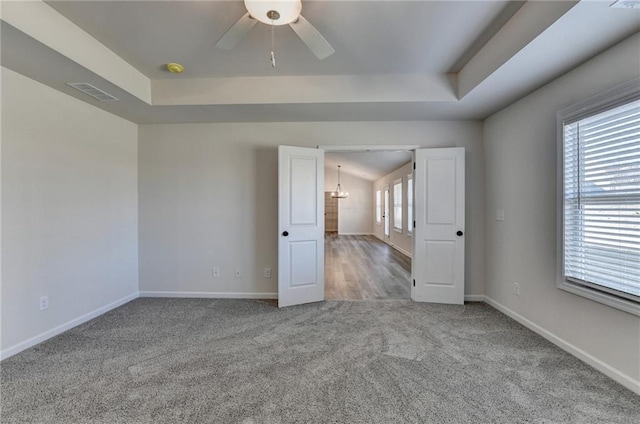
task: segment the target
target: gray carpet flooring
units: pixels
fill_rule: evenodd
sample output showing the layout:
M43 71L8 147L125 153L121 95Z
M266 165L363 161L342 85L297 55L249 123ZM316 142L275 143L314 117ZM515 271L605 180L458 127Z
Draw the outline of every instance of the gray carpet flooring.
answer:
M331 301L278 310L269 302L240 300L181 299L138 299L2 362L1 367L1 423L243 423L617 423L639 423L640 397L488 306L480 303L461 306L419 304L406 301Z

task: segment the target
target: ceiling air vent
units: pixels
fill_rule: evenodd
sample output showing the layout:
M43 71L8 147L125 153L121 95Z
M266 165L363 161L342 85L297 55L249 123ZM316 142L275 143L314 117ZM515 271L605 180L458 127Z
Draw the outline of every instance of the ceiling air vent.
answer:
M628 8L639 9L640 7L640 0L615 0L611 5L610 3L610 7L617 8Z
M67 85L80 91L100 101L118 100L119 99L103 91L88 83L67 83Z

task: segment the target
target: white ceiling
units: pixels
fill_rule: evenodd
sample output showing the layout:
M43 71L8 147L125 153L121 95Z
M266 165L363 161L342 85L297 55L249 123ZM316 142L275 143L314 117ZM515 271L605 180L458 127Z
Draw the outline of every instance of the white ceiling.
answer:
M276 27L276 46L277 68L272 69L269 59L271 44L268 25L258 23L245 38L231 51L216 49L213 44L247 11L240 1L48 1L52 7L99 40L150 78L172 78L161 66L168 62L180 62L187 70L180 78L194 78L228 76L317 75L341 75L366 74L448 72L469 46L493 21L508 4L506 0L429 2L403 1L304 1L302 13L325 37L337 52L323 61L317 60L288 25Z
M337 165L341 165L342 171L370 181L374 181L388 174L406 164L412 160L412 151L373 151L351 152L325 152L325 166L337 169Z
M84 101L137 123L226 122L469 120L482 119L640 30L640 10L609 8L610 0L509 2L505 1L304 1L302 14L321 32L337 52L320 62L287 26L276 29L277 68L271 69L268 58L270 46L267 26L259 24L231 51L216 49L213 44L244 12L243 1L37 1L1 3L2 65ZM67 82L88 82L121 99L115 102L99 102L66 86ZM183 75L169 74L162 65L176 61L187 67Z

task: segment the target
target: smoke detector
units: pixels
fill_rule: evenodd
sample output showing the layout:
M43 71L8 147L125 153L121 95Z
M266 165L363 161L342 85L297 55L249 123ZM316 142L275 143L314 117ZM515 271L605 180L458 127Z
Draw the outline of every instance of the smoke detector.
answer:
M184 66L178 63L168 63L167 62L166 67L169 72L179 74L183 72L184 70Z

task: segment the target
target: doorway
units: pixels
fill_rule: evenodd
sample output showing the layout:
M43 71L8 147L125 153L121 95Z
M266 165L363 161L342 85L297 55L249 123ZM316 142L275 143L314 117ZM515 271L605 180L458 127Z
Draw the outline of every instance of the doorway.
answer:
M335 199L325 192L325 298L333 300L359 300L380 299L411 300L411 240L408 227L399 228L394 222L406 222L409 196L406 175L411 174L413 154L409 151L377 152L360 152L342 153L325 152L325 189L335 186L336 173L332 171L336 165L342 170L343 190L349 192L348 198ZM390 202L400 193L405 205L400 209ZM339 228L330 220L335 210L340 212ZM405 183L399 187L390 183L398 178L401 174Z
M462 147L421 149L416 146L406 150L413 150L412 184L414 188L412 246L413 257L419 258L411 264L411 300L427 302L464 304L464 192L465 151ZM342 146L316 149L281 145L278 149L278 294L278 306L282 307L325 300L325 275L324 190L324 175L325 153L340 151L399 151L401 146L382 147L378 146ZM402 229L400 222L389 217L389 232L392 239L395 232ZM391 213L399 207L397 198L393 208L388 208ZM394 180L393 189L399 185Z

